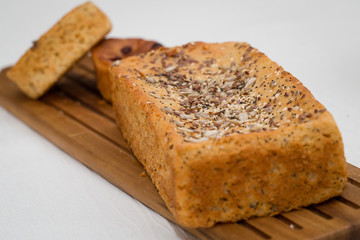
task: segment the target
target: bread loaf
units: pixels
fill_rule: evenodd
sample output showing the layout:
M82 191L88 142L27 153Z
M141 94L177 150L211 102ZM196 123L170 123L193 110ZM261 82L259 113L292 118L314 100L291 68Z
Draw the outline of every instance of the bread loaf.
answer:
M31 98L37 98L44 94L75 62L89 51L89 49L102 39L111 29L111 25L110 21L104 13L99 10L92 2L87 2L74 9L57 22L51 29L39 38L33 45L7 73L8 78L13 80L22 91Z
M92 59L95 67L97 86L101 94L107 101L111 102L111 91L112 83L111 83L108 70L113 62L129 56L137 55L162 46L162 45L154 41L149 41L142 39L123 39L111 38L102 41L98 44L92 49Z
M301 82L258 50L245 43L228 42L219 44L196 42L173 48L162 48L141 55L127 58L112 66L110 71L114 82L113 103L119 128L138 159L143 165L170 210L180 225L191 227L209 227L218 222L232 222L256 216L269 216L323 201L340 194L344 188L347 176L341 135L332 116Z

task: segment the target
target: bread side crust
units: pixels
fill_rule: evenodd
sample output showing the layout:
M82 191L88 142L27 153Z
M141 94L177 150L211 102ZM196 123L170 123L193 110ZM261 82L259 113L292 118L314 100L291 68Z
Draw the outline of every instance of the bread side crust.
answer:
M316 120L294 127L283 128L272 132L253 133L248 136L226 137L209 145L205 143L196 143L190 146L182 146L175 164L175 195L176 201L175 214L178 221L187 226L208 227L218 222L238 221L240 219L247 219L254 216L271 216L286 211L321 202L338 195L343 191L346 181L345 161L341 136L329 112Z
M153 104L149 104L141 91L134 89L134 83L110 74L113 84L112 97L116 121L122 134L129 144L134 154L143 166L158 190L160 195L169 209L174 213L175 200L175 193L173 161L177 152L169 150L169 141L162 136L167 136L166 131L167 121Z
M118 124L136 156L146 169L168 207L180 224L189 227L209 227L218 222L236 221L255 216L268 216L326 200L341 193L346 183L346 173L342 139L334 119L299 81L261 53L252 54L258 57L258 66L262 64L276 68L281 68L282 75L292 79L292 84L305 95L301 99L307 111L311 110L322 109L321 113L312 115L311 120L294 125L285 126L272 130L225 136L219 139L213 139L198 143L186 142L176 130L175 124L171 122L171 117L162 110L160 103L147 93L153 89L139 80L138 73L129 73L129 68L141 61L141 57L130 58L118 67L111 68L114 85L114 107ZM196 43L196 48L203 47L212 50L213 44ZM263 70L258 76L267 75L269 70ZM218 51L216 44L213 50Z
M107 16L91 2L86 2L69 12L61 19L47 32L38 39L34 44L7 73L8 77L15 82L20 89L27 95L32 98L37 98L44 94L76 61L86 54L88 50L104 37L111 30L111 23Z

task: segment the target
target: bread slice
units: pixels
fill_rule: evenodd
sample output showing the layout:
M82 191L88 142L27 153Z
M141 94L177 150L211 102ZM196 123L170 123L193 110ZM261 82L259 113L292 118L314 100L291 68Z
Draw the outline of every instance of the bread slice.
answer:
M179 224L189 227L209 227L218 222L232 222L256 216L268 216L324 201L341 193L344 188L347 176L341 135L332 116L296 78L256 49L245 43L228 42L219 44L211 44L196 42L173 48L161 48L143 55L123 59L117 66L112 66L111 71L114 83L113 102L118 125L137 158L144 166L165 202Z
M109 75L109 69L112 63L117 60L121 60L123 58L147 52L147 51L158 48L162 46L161 44L154 41L149 41L142 39L125 39L111 38L102 41L98 44L92 49L92 59L95 67L96 73L97 86L99 90L102 95L107 101L111 102L111 86L112 86Z
M37 98L44 94L77 60L87 53L89 49L102 39L111 29L111 23L107 16L91 2L86 2L68 13L53 26L50 30L40 37L38 41L35 41L33 45L7 73L8 77L15 82L22 91L31 98Z

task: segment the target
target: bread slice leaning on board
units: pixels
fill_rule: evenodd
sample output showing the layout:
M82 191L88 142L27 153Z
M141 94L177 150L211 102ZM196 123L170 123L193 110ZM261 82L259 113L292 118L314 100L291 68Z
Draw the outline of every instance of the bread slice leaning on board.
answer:
M173 48L162 48L143 54L126 58L113 65L110 70L114 86L112 99L118 125L123 135L127 140L135 155L143 165L169 209L180 224L187 227L209 227L218 222L232 222L256 216L269 216L323 201L338 195L343 191L347 176L341 135L332 116L301 82L264 54L246 43L237 42L213 43L196 42Z
M39 38L33 45L6 74L25 94L31 98L38 98L44 94L68 69L78 60L84 55L111 30L111 23L107 16L96 6L91 2L86 2L72 10L63 17L48 31Z

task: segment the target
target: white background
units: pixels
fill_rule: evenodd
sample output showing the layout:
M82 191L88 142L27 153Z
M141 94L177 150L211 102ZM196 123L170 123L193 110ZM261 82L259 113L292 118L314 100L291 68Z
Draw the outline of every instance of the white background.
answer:
M360 167L360 26L360 1L195 1L118 1L94 1L110 18L113 24L112 37L139 37L156 40L168 46L176 45L198 40L209 42L236 41L246 41L266 54L302 81L333 115L343 136L347 161ZM187 239L186 234L180 229L124 193L82 165L15 118L0 106L0 239ZM14 63L34 41L64 14L83 1L15 0L10 1L0 0L0 68Z

